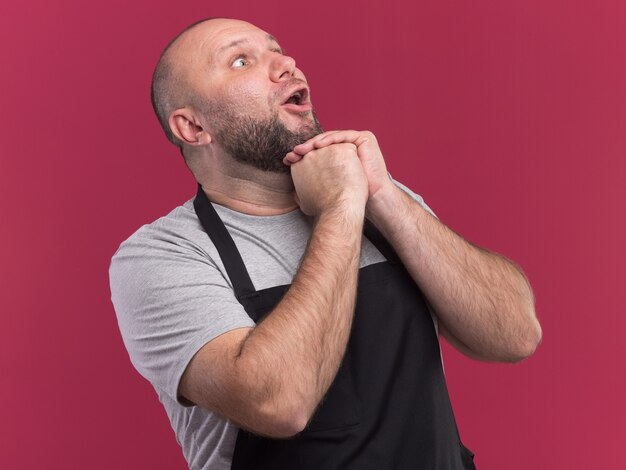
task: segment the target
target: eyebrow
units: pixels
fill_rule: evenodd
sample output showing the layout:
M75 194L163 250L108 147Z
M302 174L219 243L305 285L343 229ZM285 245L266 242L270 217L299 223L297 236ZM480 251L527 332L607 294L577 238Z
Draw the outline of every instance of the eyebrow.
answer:
M251 42L248 38L240 38L242 39L237 39L221 47L218 52L221 53L226 50L243 44ZM278 45L278 49L283 54L283 50L278 43L276 38L268 33L266 37L269 42L273 42Z

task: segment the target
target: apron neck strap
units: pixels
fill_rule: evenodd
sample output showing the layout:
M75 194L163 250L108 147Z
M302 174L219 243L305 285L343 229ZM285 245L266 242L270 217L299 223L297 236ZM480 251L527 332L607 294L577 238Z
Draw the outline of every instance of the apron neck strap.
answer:
M198 183L198 191L194 201L194 208L199 219L204 229L211 239L218 252L233 286L235 294L238 299L244 296L249 295L255 292L254 286L246 269L240 254L233 240L222 221L204 192L201 185Z
M393 248L384 237L382 234L369 219L365 219L363 232L366 237L385 257L390 264L397 265L402 265L401 261Z
M256 291L240 254L233 240L215 209L203 191L202 186L198 183L198 191L193 204L197 215L204 229L217 249L234 289L236 297L239 299L244 296L250 295ZM363 233L385 257L392 264L397 265L401 263L396 253L381 233L369 219L365 219Z

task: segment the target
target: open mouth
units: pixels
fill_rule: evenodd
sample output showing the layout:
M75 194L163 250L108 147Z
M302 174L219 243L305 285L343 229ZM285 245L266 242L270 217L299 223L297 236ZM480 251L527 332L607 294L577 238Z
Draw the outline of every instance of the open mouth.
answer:
M305 87L301 87L291 92L291 93L282 105L294 110L301 111L307 110L310 108L309 95L309 90Z

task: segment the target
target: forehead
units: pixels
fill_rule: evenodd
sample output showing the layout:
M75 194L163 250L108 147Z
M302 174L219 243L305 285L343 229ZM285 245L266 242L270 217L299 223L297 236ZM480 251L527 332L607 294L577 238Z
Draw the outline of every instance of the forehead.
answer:
M203 62L212 60L229 49L244 44L256 44L265 46L272 43L277 43L276 38L259 28L247 22L237 20L215 19L200 24L190 30L181 38L180 51L179 57L184 61L194 62L198 60Z

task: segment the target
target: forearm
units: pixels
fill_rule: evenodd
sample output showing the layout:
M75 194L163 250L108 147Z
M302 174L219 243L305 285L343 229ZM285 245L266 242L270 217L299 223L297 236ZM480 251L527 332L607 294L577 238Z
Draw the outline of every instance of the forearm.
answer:
M390 242L402 260L406 268L423 292L436 313L441 326L479 359L498 361L515 361L532 354L541 337L541 330L534 312L534 298L530 287L524 275L513 263L501 256L470 244L430 214L402 190L393 185L368 203L368 216Z
M238 370L245 375L244 381L259 395L252 399L261 404L261 415L295 415L300 427L304 426L334 379L344 354L350 331L354 310L364 214L362 209L360 215L348 214L344 212L325 213L316 218L310 239L298 271L291 286L283 298L270 314L254 328L243 344L237 362Z

